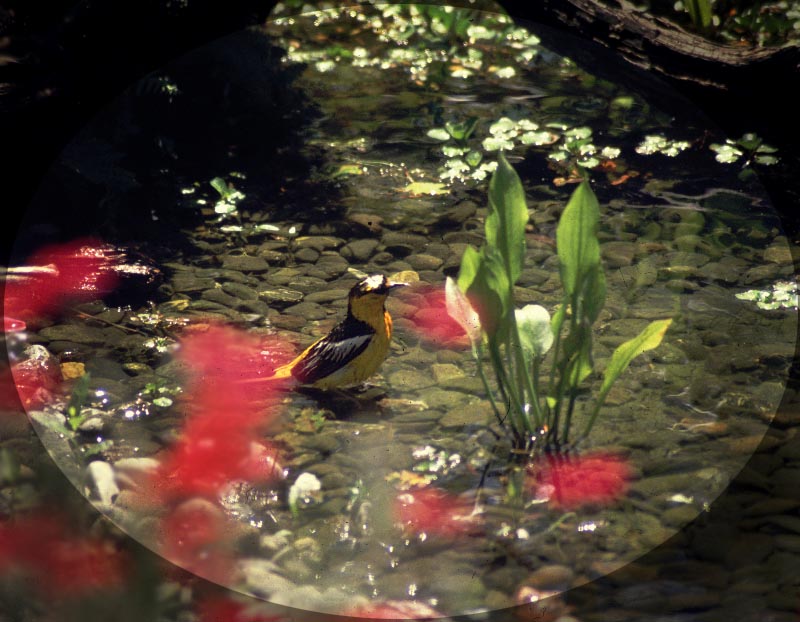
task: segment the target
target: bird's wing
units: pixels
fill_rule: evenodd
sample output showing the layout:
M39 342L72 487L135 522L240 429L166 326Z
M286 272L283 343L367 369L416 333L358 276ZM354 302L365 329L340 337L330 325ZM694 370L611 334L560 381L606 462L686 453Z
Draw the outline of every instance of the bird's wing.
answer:
M365 351L375 333L358 334L344 338L338 338L334 332L312 345L292 369L292 375L302 383L311 384L339 370Z

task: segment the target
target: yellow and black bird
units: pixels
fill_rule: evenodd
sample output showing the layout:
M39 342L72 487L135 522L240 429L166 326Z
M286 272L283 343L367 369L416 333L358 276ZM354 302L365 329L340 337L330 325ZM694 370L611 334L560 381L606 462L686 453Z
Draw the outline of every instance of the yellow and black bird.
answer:
M376 372L388 354L392 333L392 318L385 308L386 297L394 289L408 284L391 281L382 275L373 275L359 281L349 292L347 316L326 335L311 345L291 362L276 369L274 379L294 377L303 384L322 389L332 389L361 383Z

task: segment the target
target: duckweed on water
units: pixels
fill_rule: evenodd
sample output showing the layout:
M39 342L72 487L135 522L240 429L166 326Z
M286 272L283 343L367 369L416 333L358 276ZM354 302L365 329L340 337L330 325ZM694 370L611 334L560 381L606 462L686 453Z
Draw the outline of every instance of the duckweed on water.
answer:
M796 282L784 281L780 281L773 284L771 288L762 290L754 289L748 290L744 292L736 294L736 298L749 301L755 302L758 307L765 310L788 309L798 309L798 286Z

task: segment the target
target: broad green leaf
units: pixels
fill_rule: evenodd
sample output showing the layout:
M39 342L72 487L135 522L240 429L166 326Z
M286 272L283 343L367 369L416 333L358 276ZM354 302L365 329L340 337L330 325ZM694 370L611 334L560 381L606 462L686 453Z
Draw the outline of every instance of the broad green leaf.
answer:
M221 197L225 198L230 190L228 185L225 180L220 177L215 177L210 181L210 185L218 192Z
M554 340L554 336L550 324L550 316L547 310L539 305L527 305L521 309L514 310L522 348L529 356L541 358L550 348Z
M446 309L449 316L453 319L462 327L474 346L480 341L481 335L481 326L479 316L457 284L451 277L447 277L445 285L445 295Z
M474 280L480 267L481 259L481 255L473 246L468 246L464 251L461 262L458 278L458 286L462 292L467 292Z
M480 252L481 259L477 273L472 283L466 293L478 313L483 329L490 338L495 336L509 307L509 299L510 285L498 254L485 247Z
M629 365L633 359L648 350L656 348L661 342L673 319L666 319L651 322L639 335L617 347L612 355L604 374L603 382L601 386L598 400L602 402L614 382Z
M684 0L684 5L690 16L692 22L695 26L706 30L711 24L712 20L711 0Z
M499 251L511 285L519 278L523 266L525 250L525 228L529 218L523 187L518 175L501 152L498 159L498 165L491 179L489 189L489 214L485 223L487 243L491 247Z
M585 316L592 325L597 319L604 306L606 297L606 282L602 266L598 265L588 271L585 277L584 286L582 293L582 301Z
M566 293L571 296L581 284L583 276L600 264L600 249L596 234L599 217L599 205L596 197L585 179L573 193L560 219L556 233L557 252L560 262L561 281Z

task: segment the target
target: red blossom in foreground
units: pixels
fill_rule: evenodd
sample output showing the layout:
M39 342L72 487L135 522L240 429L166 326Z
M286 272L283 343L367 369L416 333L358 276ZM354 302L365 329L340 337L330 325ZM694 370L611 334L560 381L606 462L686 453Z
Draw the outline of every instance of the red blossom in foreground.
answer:
M113 289L117 279L112 269L112 262L106 255L102 243L93 239L82 239L63 244L47 246L41 249L28 259L25 274L14 274L5 285L4 312L6 316L3 327L8 330L10 322L23 322L35 318L60 312L69 301L90 299L107 293Z
M183 402L190 408L189 416L178 442L162 459L161 467L151 476L150 486L161 501L192 496L217 497L229 483L236 481L262 482L282 477L282 470L276 459L276 451L260 440L259 430L278 412L270 403L283 387L274 382L242 382L269 375L274 367L289 359L277 342L262 339L229 327L213 326L202 333L191 333L182 343L179 358L190 371Z
M195 500L184 503L170 511L160 522L161 534L163 542L162 551L166 558L185 569L209 580L219 582L229 582L235 575L235 559L233 553L232 525L221 510L210 502Z
M82 596L98 590L121 586L124 577L122 556L102 542L86 538L75 538L67 535L65 524L54 516L37 516L22 518L18 522L0 524L0 576L7 574L29 576L37 587L52 597Z
M58 389L63 379L60 368L55 358L40 346L35 346L40 350L31 357L14 364L9 370L0 374L0 407L17 408L21 404L27 410L38 408L52 400L54 391Z
M429 620L438 619L445 616L424 603L415 601L386 601L357 607L348 610L344 615L357 618L380 619L422 619Z
M589 505L610 505L626 494L631 474L630 468L623 458L614 455L602 454L592 454L585 456L568 456L548 455L529 465L529 486L538 499L548 499L551 505L560 509L570 510Z
M287 618L260 612L252 607L231 599L222 597L206 598L199 603L197 609L199 622L279 622Z
M445 293L443 288L421 288L417 290L421 296L421 300L417 305L417 310L410 319L419 335L426 340L439 345L469 347L469 341L464 330L448 313L446 306Z
M476 518L472 512L472 508L456 497L433 488L427 488L419 491L401 493L395 499L393 509L395 520L413 532L449 536L455 536L474 531L476 524Z
M25 330L26 326L25 322L4 315L3 320L3 332L7 334L15 332L20 332Z

